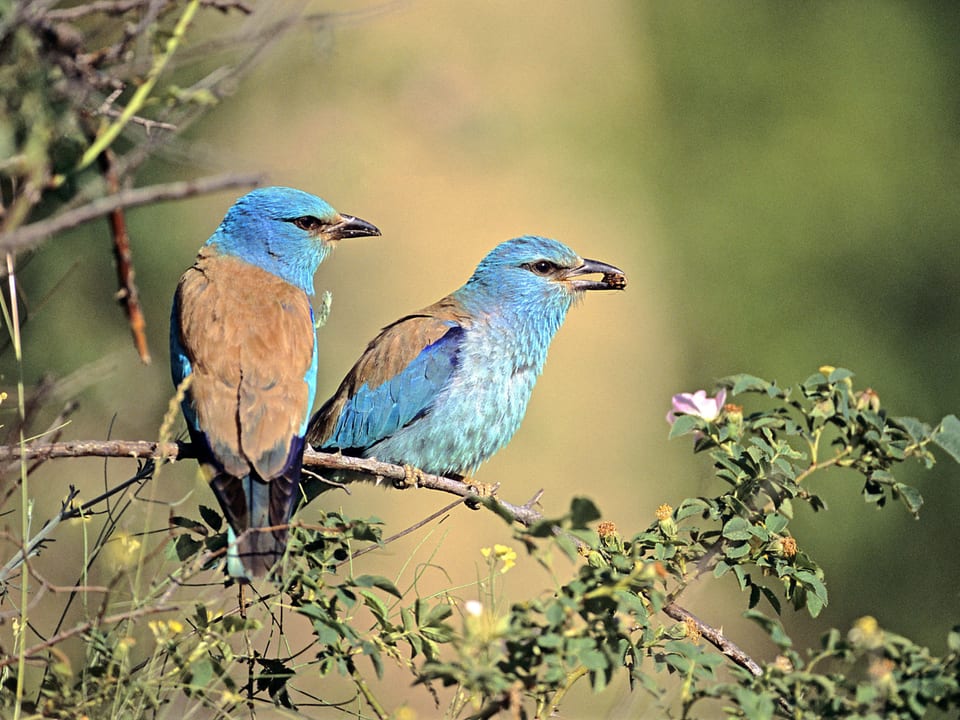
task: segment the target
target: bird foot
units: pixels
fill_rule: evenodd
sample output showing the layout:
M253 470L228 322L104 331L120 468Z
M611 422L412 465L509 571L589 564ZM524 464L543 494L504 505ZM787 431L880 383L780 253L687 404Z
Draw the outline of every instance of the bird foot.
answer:
M394 487L398 489L406 489L412 487L419 487L421 481L424 475L422 470L414 466L408 464L404 464L404 478L393 480Z
M499 483L495 484L479 483L465 479L463 481L467 488L479 498L495 497L499 487ZM465 501L465 504L472 509L479 509L480 504L474 497Z

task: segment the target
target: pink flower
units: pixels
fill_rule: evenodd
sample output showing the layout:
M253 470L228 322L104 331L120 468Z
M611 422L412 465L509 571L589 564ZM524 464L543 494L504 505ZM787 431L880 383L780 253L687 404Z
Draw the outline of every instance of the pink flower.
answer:
M671 425L675 422L678 414L685 414L699 417L709 422L715 420L720 414L723 408L726 397L726 389L721 389L715 397L708 397L705 390L699 390L693 393L682 393L672 396L672 409L667 415L666 419Z

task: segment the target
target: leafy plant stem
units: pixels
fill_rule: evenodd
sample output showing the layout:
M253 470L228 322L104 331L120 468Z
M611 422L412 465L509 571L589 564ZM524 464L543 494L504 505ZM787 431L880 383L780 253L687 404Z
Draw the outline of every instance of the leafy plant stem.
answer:
M77 167L78 171L86 168L104 151L113 143L123 129L143 106L153 89L160 75L179 46L184 37L188 27L200 5L200 0L191 0L184 10L167 42L163 52L155 60L146 78L134 93L131 99L117 119L102 132L84 153Z
M563 686L556 691L547 707L538 708L537 718L550 717L554 715L568 692L578 680L587 675L589 671L586 666L580 665L568 674ZM543 714L544 709L548 714Z
M796 478L796 483L801 484L808 477L815 472L836 465L852 454L853 448L847 446L844 450L832 458L820 463L814 462L807 468L798 474Z
M356 667L352 667L351 672L351 677L359 691L360 691L367 703L379 720L386 720L390 715L378 700L371 690L366 682L356 669Z

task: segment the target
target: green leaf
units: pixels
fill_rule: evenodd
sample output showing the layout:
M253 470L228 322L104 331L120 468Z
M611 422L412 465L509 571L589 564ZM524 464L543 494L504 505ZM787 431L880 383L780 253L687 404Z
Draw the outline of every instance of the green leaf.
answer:
M427 626L438 626L444 620L452 615L453 611L452 606L445 604L438 604L429 610L421 624Z
M384 667L382 657L374 644L365 641L362 646L363 651L370 659L376 675L378 679L382 679L384 671Z
M806 606L809 613L812 618L817 618L825 605L825 601L820 598L816 593L810 592L806 592Z
M544 613L546 619L549 624L554 627L557 627L561 625L567 613L561 603L557 602L552 602L547 607Z
M205 657L201 658L190 664L187 676L187 683L192 690L204 690L213 678L214 669L209 659Z
M388 579L381 576L363 575L357 577L352 580L352 584L358 587L376 587L400 599L402 598L402 594L394 584Z
M538 636L536 639L536 644L540 647L546 649L557 649L563 645L563 639L561 635L554 633L549 633Z
M751 550L750 543L741 543L724 548L724 556L731 559L737 559L742 558L749 554Z
M767 392L771 386L771 383L758 377L748 374L737 374L723 379L720 384L730 386L732 394L735 395L748 391L761 392Z
M782 609L780 601L776 594L769 588L765 586L759 586L761 592L770 604L774 611L779 615Z
M213 509L203 505L199 505L199 512L204 521L215 531L219 531L221 529L224 517L220 513Z
M917 516L923 503L923 498L919 490L912 486L897 481L893 486L893 493L902 500L908 511Z
M178 560L182 562L195 556L203 546L203 543L195 540L187 535L180 535L175 538L173 545Z
M433 641L437 643L449 643L453 636L453 633L451 629L445 626L437 626L435 627L423 627L420 632L425 639Z
M170 516L168 520L169 525L184 528L202 535L206 535L207 531L203 524L199 522L183 516Z
M725 524L723 528L723 537L729 540L736 541L742 541L749 540L753 535L751 531L751 524L745 518L739 517L734 517Z
M668 438L673 439L680 436L688 434L697 429L703 422L701 418L693 415L678 415L672 424Z
M678 522L690 516L711 510L709 503L705 500L701 498L686 498L675 511L676 522Z
M836 383L851 377L853 377L854 373L844 368L835 368L830 374L827 379L829 383Z
M788 518L778 513L771 513L766 516L764 523L768 531L772 533L779 533L788 525Z
M571 523L573 528L585 528L588 523L599 520L602 516L598 508L589 498L583 497L574 497L570 506Z
M581 664L589 670L594 671L601 671L607 669L609 663L607 658L601 651L594 649L590 649L579 653L578 658Z
M827 379L823 374L818 372L808 377L802 384L806 390L815 390L819 387L827 383Z
M960 626L956 626L948 635L948 639L947 644L950 651L954 653L960 653Z
M933 441L948 453L955 461L960 462L960 420L955 415L951 414L943 418L940 424L934 433L933 437Z
M930 426L914 417L900 416L902 417L891 418L891 422L901 428L910 436L913 441L917 441L925 439L930 436Z
M738 581L741 591L745 589L750 582L750 576L745 571L742 566L737 565L732 568L734 574Z
M364 598L365 604L373 613L382 626L387 622L388 614L388 609L385 603L376 594L369 590L360 588L359 593Z
M783 628L780 622L775 619L768 617L761 612L756 610L750 610L744 613L744 617L757 623L767 632L773 642L782 648L787 648L792 646L792 641Z

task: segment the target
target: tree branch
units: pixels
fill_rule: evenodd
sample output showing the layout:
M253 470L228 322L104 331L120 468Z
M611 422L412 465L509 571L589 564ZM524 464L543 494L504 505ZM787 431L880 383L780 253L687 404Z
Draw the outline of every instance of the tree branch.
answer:
M146 322L140 302L138 289L135 280L135 272L129 234L123 209L118 208L109 213L109 225L113 239L114 254L119 286L117 299L124 308L139 357L144 364L150 364L151 360L146 334ZM106 180L108 189L111 194L118 194L121 189L120 178L116 166L116 158L112 149L108 148L101 153L99 160L101 171Z
M163 201L176 200L237 187L253 187L262 182L264 176L257 174L240 175L228 173L188 181L176 182L126 190L93 201L85 205L51 218L26 225L0 236L0 253L16 252L31 248L50 236L98 218L108 215L121 208L131 208Z
M48 459L78 457L122 457L172 461L196 457L190 444L177 442L126 441L114 440L110 441L78 441L27 445L23 454L17 445L0 446L0 464L24 457L28 459ZM416 486L444 492L477 502L483 500L476 487L455 479L418 472L411 474L410 469L376 460L317 452L308 448L304 454L304 468L347 470L393 481L397 484L406 484L413 478ZM663 609L664 613L676 621L686 623L692 628L691 636L702 636L731 661L756 676L764 674L760 665L721 632L674 602L669 602ZM534 507L542 493L538 493L531 500L520 506L495 497L487 499L523 526L530 526L546 518Z

